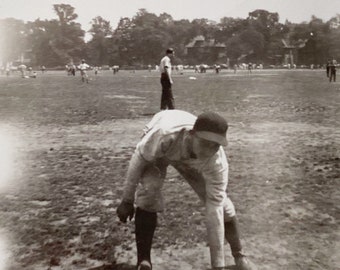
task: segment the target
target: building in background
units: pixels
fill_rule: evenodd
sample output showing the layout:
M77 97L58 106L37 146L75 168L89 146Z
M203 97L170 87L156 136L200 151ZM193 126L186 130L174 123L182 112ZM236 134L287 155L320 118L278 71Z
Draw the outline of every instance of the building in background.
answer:
M205 64L212 65L216 63L227 63L227 53L226 44L217 42L215 39L206 39L201 35L195 37L190 43L185 46L185 54L188 60L188 63L192 65L203 63Z

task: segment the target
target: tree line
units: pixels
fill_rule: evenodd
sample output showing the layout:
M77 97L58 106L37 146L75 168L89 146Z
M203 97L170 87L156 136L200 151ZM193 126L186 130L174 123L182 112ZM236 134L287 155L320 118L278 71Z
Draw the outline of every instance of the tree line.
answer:
M199 35L225 44L228 58L234 61L245 55L250 57L253 63L273 64L282 56L283 44L282 40L297 46L303 41L313 39L312 63L317 64L323 64L331 57L340 58L340 13L326 22L312 15L310 22L296 23L289 22L279 23L279 14L258 9L250 13L246 19L227 17L221 18L219 23L203 18L190 21L185 19L174 20L170 14L163 13L158 16L141 8L132 18L122 17L114 30L109 21L99 16L92 19L89 33L92 37L89 41L85 41L85 32L76 20L78 16L75 12L75 8L68 4L55 4L53 7L58 19L46 20L35 19L35 21L26 23L21 20L10 18L0 20L0 31L2 37L0 41L0 62L5 63L20 59L20 55L24 54L30 61L30 66L39 66L44 65L48 67L63 66L71 61L78 62L84 58L91 64L99 66L106 65L145 65L158 63L166 48L171 46L176 52L176 64L187 64L189 60L186 54L185 46L194 38Z

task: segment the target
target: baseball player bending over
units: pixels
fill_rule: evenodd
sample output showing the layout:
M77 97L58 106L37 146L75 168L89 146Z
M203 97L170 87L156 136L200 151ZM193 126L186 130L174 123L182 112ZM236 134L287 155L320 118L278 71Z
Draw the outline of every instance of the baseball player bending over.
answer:
M208 242L210 248L211 264L213 269L221 269L225 268L224 249L224 236L228 242L237 267L236 269L243 270L255 269L242 251L237 221L234 206L226 193L228 181L228 163L223 147L227 145L226 136L228 125L224 118L213 112L202 113L197 117L187 112L178 110L165 110L156 114L145 128L143 137L137 145L136 149L130 161L122 200L117 209L117 214L120 220L125 223L127 218L132 219L135 213L135 233L137 249L137 270L151 270L152 266L150 253L153 237L157 222L157 212L163 211L163 201L161 191L166 175L167 166L172 165L182 175L204 203L206 208ZM137 207L135 212L134 203Z

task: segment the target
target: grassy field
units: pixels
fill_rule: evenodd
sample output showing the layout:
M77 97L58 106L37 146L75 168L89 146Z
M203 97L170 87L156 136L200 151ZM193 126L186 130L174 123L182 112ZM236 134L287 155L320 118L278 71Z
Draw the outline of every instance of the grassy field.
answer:
M136 71L121 71L115 75L106 70L96 76L90 71L90 84L82 83L79 76L68 76L63 72L48 72L33 79L22 79L18 75L0 76L0 270L95 269L133 270L135 265L134 228L133 222L125 225L119 223L115 213L121 194L128 161L141 134L142 128L160 108L160 85L158 72ZM210 110L218 112L228 120L230 127L228 134L229 145L226 149L230 165L229 195L234 202L239 217L245 250L251 260L262 270L339 269L339 211L340 195L338 189L340 170L340 83L329 83L324 70L256 70L251 74L224 70L219 74L212 73L198 74L186 70L183 74L175 73L173 90L177 109L187 110L195 114ZM164 189L166 211L160 215L153 248L154 270L208 270L209 266L203 207L183 179L171 168ZM227 248L226 260L229 270L234 267Z

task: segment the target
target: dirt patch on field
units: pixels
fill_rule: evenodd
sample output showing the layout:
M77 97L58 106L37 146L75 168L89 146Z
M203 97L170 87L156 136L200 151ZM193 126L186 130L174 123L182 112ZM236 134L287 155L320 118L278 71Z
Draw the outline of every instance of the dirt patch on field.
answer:
M115 214L120 198L128 161L140 137L143 126L159 108L158 76L146 78L144 73L122 73L113 79L109 74L94 78L88 86L69 78L60 82L60 74L37 79L32 85L29 80L9 79L1 81L0 99L2 120L0 126L1 151L0 220L0 254L5 270L109 269L132 270L135 263L134 222L124 225L119 223ZM322 81L321 73L308 72L304 73L266 71L249 76L222 72L220 78L213 74L195 75L197 80L188 80L192 74L176 77L177 87L184 90L176 93L177 107L199 114L204 108L221 112L230 122L227 152L230 165L229 195L235 203L240 222L245 250L251 260L262 270L311 269L337 269L339 262L339 196L338 185L340 172L339 85ZM179 175L171 168L164 189L166 211L160 215L153 248L154 270L193 269L209 269L209 256L206 238L204 209L195 195ZM226 260L229 269L233 269L233 261L227 249ZM19 82L25 88L25 92L17 90ZM42 89L49 81L49 91Z

